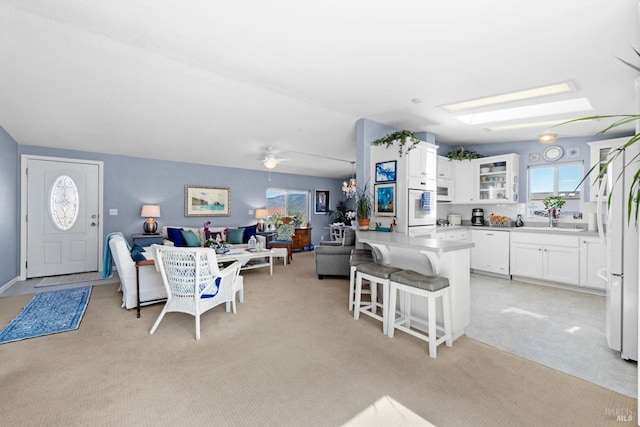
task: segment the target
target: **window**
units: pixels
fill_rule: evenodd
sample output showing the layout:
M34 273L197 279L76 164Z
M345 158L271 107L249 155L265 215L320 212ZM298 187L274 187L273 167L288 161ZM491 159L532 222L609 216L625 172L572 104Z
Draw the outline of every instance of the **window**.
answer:
M577 188L583 176L583 166L582 162L573 162L554 165L530 166L528 170L529 205L529 216L546 216L546 212L544 206L543 201L546 197L556 195L562 197L566 202L562 209L562 215L572 215L581 211L582 194L581 187Z
M303 216L302 221L309 221L309 209L310 191L282 189L270 188L267 191L267 207L268 217L275 214L283 216Z

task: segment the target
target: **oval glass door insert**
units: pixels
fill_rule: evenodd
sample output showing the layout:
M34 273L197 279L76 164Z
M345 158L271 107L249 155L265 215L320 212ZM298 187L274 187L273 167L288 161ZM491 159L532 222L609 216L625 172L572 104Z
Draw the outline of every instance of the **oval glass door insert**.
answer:
M66 175L62 175L55 180L50 195L50 201L49 205L51 218L55 225L61 230L65 231L70 229L75 223L78 217L79 195L77 186L73 179Z

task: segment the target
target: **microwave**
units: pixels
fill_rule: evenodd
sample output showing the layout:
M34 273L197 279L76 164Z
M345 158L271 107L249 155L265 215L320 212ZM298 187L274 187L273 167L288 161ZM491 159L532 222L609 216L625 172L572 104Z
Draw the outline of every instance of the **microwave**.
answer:
M442 202L449 202L453 201L453 186L450 180L438 180L437 185L437 192L436 190L437 197L437 201Z

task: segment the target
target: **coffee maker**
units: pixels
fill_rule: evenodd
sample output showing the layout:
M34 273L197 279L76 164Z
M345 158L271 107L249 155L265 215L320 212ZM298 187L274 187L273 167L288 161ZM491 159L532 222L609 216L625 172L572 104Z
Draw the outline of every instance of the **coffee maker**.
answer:
M484 225L484 210L481 208L473 208L472 211L471 222L472 226L480 226Z

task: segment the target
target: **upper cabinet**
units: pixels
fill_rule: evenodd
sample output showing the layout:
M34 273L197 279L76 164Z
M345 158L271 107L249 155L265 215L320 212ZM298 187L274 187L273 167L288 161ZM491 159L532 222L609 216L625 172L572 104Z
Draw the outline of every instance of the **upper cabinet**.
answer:
M437 176L437 180L451 180L453 175L453 162L446 157L441 156L437 156L437 171L436 169Z
M421 143L406 154L407 168L407 175L410 188L420 188L427 187L431 188L435 187L436 173L436 153L437 147L431 144Z
M519 155L515 154L507 154L509 155L496 156L479 159L473 161L475 165L477 178L479 183L478 188L478 198L477 202L484 203L513 203L518 202L519 198L518 190L519 186L518 181L519 159Z
M454 195L453 203L464 204L475 203L517 203L519 199L519 154L507 154L499 156L487 157L480 159L453 161Z
M620 147L629 140L625 137L619 138L597 141L588 143L590 147L590 168L594 168L589 175L590 188L589 201L597 201L598 193L600 189L600 182L606 182L607 173L606 172L598 179L599 172L604 168L606 163L609 159L609 155L616 149ZM607 195L606 186L602 189L603 195L603 201L606 200Z

